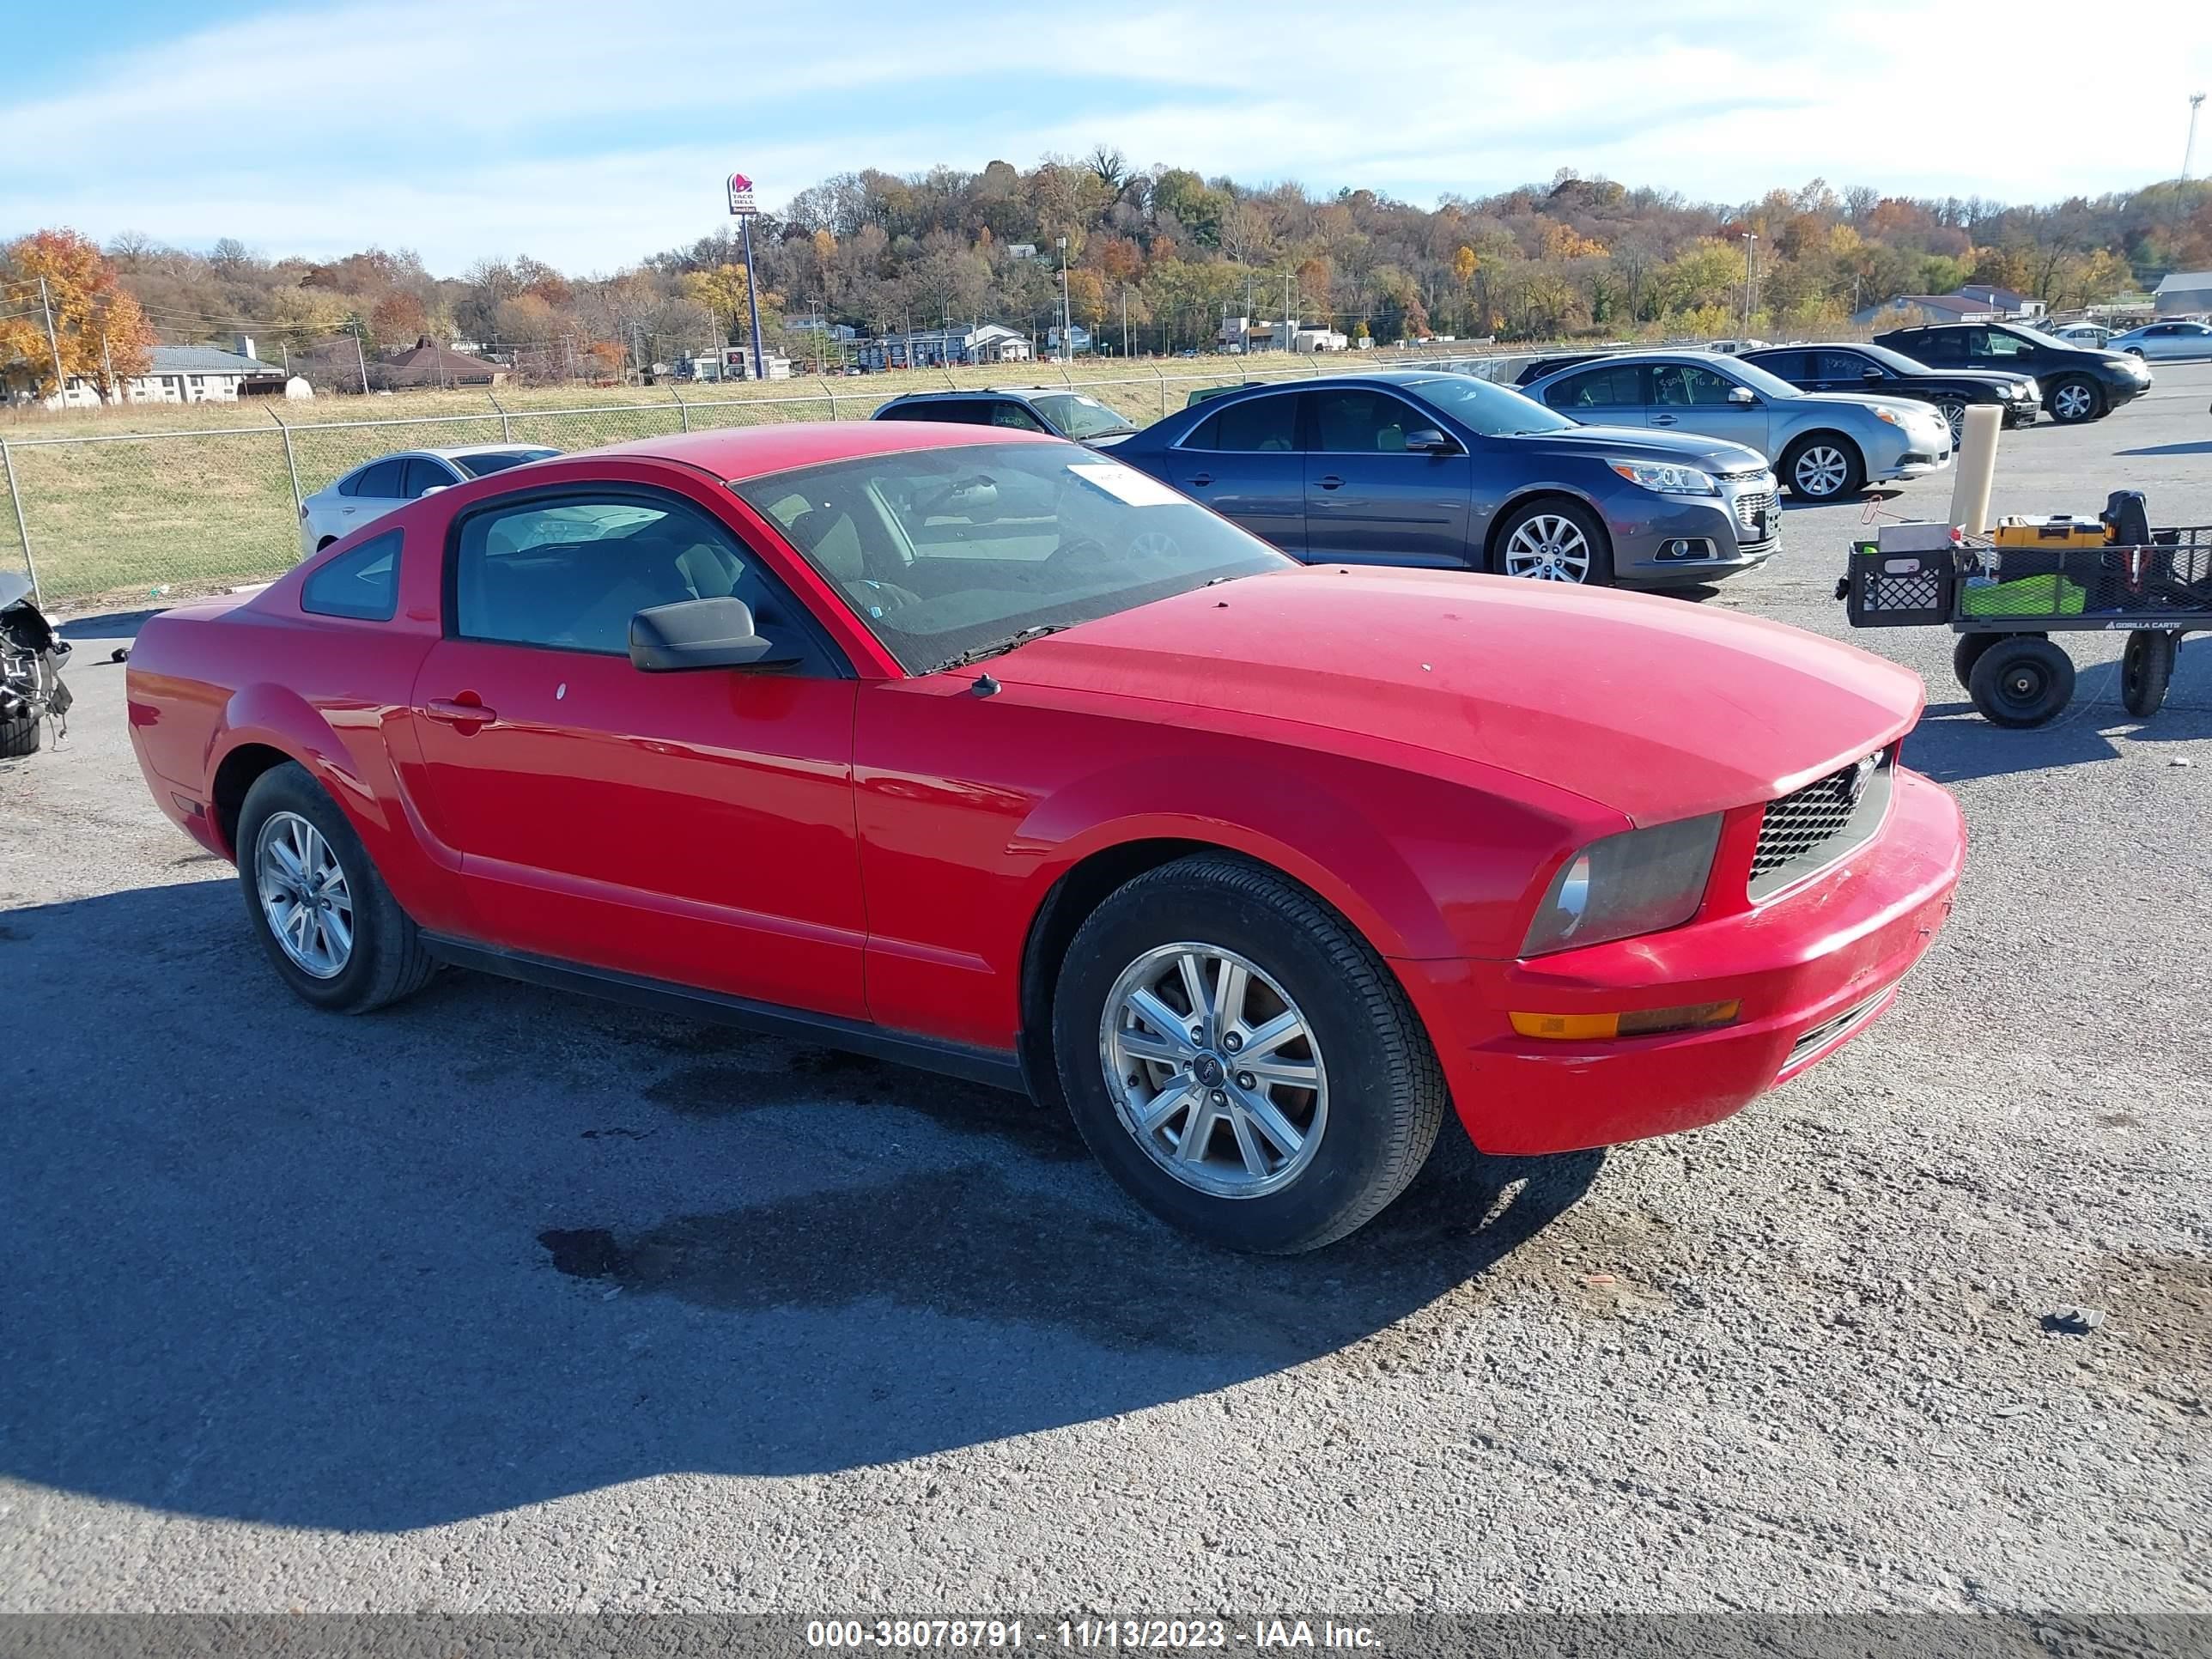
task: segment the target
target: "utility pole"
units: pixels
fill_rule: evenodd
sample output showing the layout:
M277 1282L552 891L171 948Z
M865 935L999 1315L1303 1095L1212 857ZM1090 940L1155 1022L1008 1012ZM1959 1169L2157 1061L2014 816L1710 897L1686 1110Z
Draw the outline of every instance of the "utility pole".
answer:
M352 331L356 348L356 359L362 383L362 392L364 396L370 391L367 377L362 333L358 326Z
M1068 237L1061 236L1056 240L1061 256L1060 283L1062 289L1062 324L1060 332L1060 362L1071 361L1073 354L1072 332L1069 302L1068 258Z
M101 338L105 384L107 392L114 395L114 401L122 401L115 382L107 336L104 328L101 331Z
M1121 311L1122 356L1125 360L1129 357L1131 346L1129 333L1127 307L1128 289L1126 282L1122 284Z
M65 384L46 279L42 276L38 279L46 330L48 337L57 382L56 397L64 400Z
M2199 111L2205 100L2206 94L2201 92L2190 95L2190 119L2180 177L2181 182L2187 182L2193 157L2193 149Z
M1291 292L1292 276L1287 270L1284 275L1285 294L1283 313L1285 334L1282 343L1282 349L1288 351L1293 349L1293 331L1291 318Z
M1750 337L1753 298L1755 246L1758 239L1757 233L1746 231L1747 256L1745 295L1743 313L1743 335L1747 339Z

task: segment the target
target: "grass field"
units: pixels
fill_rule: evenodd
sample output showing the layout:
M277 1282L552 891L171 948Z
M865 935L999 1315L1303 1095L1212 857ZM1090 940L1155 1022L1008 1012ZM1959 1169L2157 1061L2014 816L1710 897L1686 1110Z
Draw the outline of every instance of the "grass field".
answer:
M891 396L954 386L1073 385L1142 424L1183 404L1193 389L1253 379L1299 378L1373 365L1366 353L1322 359L1209 358L1143 362L1036 363L681 387L501 387L495 394L458 391L318 398L311 402L137 405L97 410L15 412L0 418L15 493L0 476L0 568L23 568L25 531L46 601L58 608L218 588L279 574L300 556L293 475L301 495L312 494L359 463L391 450L488 441L538 442L571 451L680 431L790 421L865 418Z

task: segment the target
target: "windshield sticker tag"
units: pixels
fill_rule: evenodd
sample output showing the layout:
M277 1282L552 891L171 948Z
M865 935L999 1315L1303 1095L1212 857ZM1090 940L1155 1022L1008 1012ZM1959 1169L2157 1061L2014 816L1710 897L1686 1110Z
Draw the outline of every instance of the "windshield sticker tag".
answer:
M1069 471L1128 506L1141 507L1187 504L1184 498L1166 485L1145 474L1117 463L1071 463Z

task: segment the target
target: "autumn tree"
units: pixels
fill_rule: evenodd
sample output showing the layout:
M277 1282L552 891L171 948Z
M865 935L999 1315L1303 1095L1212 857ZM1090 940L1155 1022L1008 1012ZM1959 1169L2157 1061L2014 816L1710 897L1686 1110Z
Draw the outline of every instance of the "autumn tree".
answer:
M114 400L120 381L147 372L154 334L136 298L121 286L115 270L95 244L71 229L35 231L0 252L0 384L26 384L34 397L44 398L60 390L54 380L53 358L58 354L64 378L81 378L97 386L104 400ZM46 324L50 307L53 333L50 341ZM45 304L39 304L42 280Z
M377 302L371 312L369 320L374 340L383 345L410 344L427 333L428 323L427 310L421 299L412 293L396 289Z

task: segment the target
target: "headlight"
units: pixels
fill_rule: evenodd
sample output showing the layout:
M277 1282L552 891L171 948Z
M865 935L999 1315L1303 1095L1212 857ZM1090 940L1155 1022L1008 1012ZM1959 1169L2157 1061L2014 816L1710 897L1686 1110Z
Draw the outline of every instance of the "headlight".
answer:
M1686 465L1614 459L1608 464L1620 477L1657 493L1702 495L1717 495L1719 492L1715 480L1704 471Z
M1612 836L1592 843L1567 861L1553 878L1528 929L1521 954L1527 957L1654 932L1684 922L1697 912L1706 885L1722 826L1722 815L1714 814Z
M1902 427L1906 423L1898 411L1887 408L1876 407L1874 411L1878 419L1895 426Z

